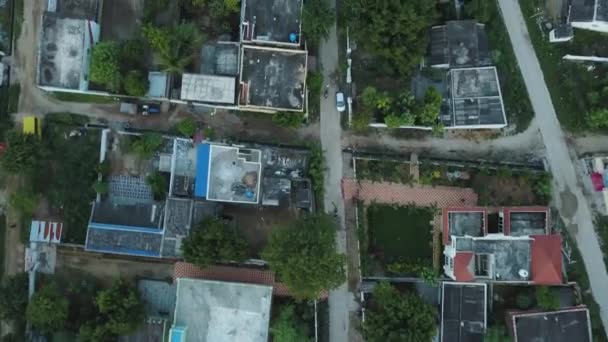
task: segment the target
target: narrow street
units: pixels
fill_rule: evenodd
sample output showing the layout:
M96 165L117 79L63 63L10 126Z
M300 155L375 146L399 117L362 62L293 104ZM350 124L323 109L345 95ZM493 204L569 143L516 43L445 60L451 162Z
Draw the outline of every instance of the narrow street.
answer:
M520 7L517 0L498 0L499 5L534 109L538 126L546 148L546 155L554 180L554 199L569 232L574 235L587 270L593 295L599 305L604 328L608 328L608 292L605 287L608 282L608 276L599 243L593 225L593 218L587 198L583 194L578 182L573 160L577 156L569 148L559 122L543 77L542 71L532 45Z
M337 209L341 224L337 236L338 250L342 253L347 254L347 243L344 212L344 205L341 192L341 182L343 174L340 113L336 110L335 99L335 94L338 90L331 76L338 66L338 41L335 23L330 30L328 39L321 43L319 56L324 75L324 86L329 83L329 97L321 99L321 116L320 120L321 142L327 165L325 180L325 192L324 201L325 211L330 213ZM330 291L329 300L330 332L330 341L337 342L353 341L353 337L349 336L351 312L356 310L357 306L353 294L348 291L346 282L337 289ZM330 0L330 6L335 7L335 0Z

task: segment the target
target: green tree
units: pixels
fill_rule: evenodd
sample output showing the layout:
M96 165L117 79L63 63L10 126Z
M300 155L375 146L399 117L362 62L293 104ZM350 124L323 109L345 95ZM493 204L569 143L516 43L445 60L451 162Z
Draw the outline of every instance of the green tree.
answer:
M28 302L28 277L27 273L19 273L8 277L3 280L0 285L0 319L4 320L17 321L24 319Z
M105 87L112 92L119 92L120 90L122 79L122 75L120 71L120 48L119 44L113 41L104 41L95 45L92 50L91 57L91 62L89 72L89 77L91 81L99 84Z
M310 146L310 154L309 161L308 174L311 180L313 190L317 201L321 201L323 197L324 193L324 179L326 168L325 157L324 152L320 144L314 144Z
M23 173L32 171L39 165L43 148L37 136L22 134L15 131L9 131L7 134L7 149L0 157L0 162L5 170L10 173Z
M326 39L329 34L329 30L335 21L335 12L333 8L330 8L327 2L323 0L308 0L304 2L302 16L302 31L305 38L315 45L319 43L322 39Z
M321 72L317 71L309 71L307 75L306 84L309 91L311 95L311 97L320 97L323 84L323 75Z
M399 0L346 0L341 9L341 13L350 28L355 39L366 52L374 56L387 68L396 70L403 76L407 77L423 57L428 46L428 29L435 22L437 15L434 1L420 0L403 1Z
M181 135L185 137L191 137L196 133L197 129L197 125L195 121L190 118L186 118L184 119L178 123L177 128Z
M559 296L547 286L540 286L536 288L536 301L538 305L544 310L549 311L554 311L560 309L560 303Z
M370 307L366 313L366 319L363 325L363 334L367 341L372 342L398 341L405 342L412 342L431 341L436 332L436 311L434 307L427 303L415 293L401 293L388 283L378 283L374 289Z
M109 289L103 290L98 293L95 299L96 306L104 319L105 328L113 334L119 336L126 335L135 331L144 321L144 308L136 288L132 283L122 279L117 279Z
M168 186L166 177L159 171L155 171L146 177L146 182L150 187L154 196L154 200L164 200L168 191Z
M424 103L421 107L418 114L418 119L421 125L428 126L432 126L436 125L440 112L442 101L442 97L440 93L433 87L427 88L424 98Z
M149 44L159 56L160 60L160 64L164 71L172 73L181 73L194 59L200 47L204 40L204 36L197 26L190 22L177 25L170 28L164 27L158 27L151 24L144 25L142 32Z
M331 217L325 214L317 214L301 217L291 227L278 227L271 232L269 242L262 255L269 264L271 269L276 272L278 278L288 286L293 296L297 299L316 299L325 290L335 288L345 281L345 271L344 267L345 257L336 250L336 223Z
M538 178L533 184L533 190L534 194L539 198L537 200L540 204L549 202L551 198L552 194L552 178L550 174L545 173L538 177Z
M163 142L163 138L160 134L156 133L145 133L137 139L134 139L131 143L131 148L133 152L137 154L140 158L145 159L149 158L161 147Z
M50 333L62 330L66 323L68 312L68 302L58 290L55 284L48 284L39 289L32 297L27 307L26 314L27 319L32 325L36 329L44 333Z
M304 342L312 340L307 335L305 324L299 320L295 313L293 305L287 305L282 307L279 312L278 317L274 320L270 330L273 337L272 342Z
M18 190L10 196L9 201L10 206L22 216L29 217L33 215L37 208L40 200L40 194L34 192L31 186L21 186Z
M93 184L92 186L94 190L97 194L104 195L108 193L109 187L107 183L102 180L96 180Z
M361 103L362 103L364 107L371 108L375 108L377 103L378 103L378 99L381 95L377 90L377 89L371 86L367 86L363 91L361 95Z
M589 127L593 129L598 129L608 127L608 109L597 109L587 113L586 118L586 122Z
M220 219L214 218L210 218L202 221L182 242L182 250L184 258L187 262L191 262L202 268L206 267L213 263L231 261L235 261L239 262L246 259L247 242L240 234L236 226L227 223Z
M138 70L132 70L126 75L124 82L124 88L127 95L138 97L144 97L148 91L149 86L149 82L147 78Z
M279 126L287 128L297 128L301 127L305 119L303 112L284 111L273 114L272 121Z

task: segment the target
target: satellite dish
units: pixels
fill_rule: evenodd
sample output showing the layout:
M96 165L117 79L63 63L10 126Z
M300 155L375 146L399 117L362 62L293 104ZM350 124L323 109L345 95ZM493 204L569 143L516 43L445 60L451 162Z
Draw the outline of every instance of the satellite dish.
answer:
M518 272L519 276L522 278L527 279L529 275L529 272L528 271L524 269L520 269Z

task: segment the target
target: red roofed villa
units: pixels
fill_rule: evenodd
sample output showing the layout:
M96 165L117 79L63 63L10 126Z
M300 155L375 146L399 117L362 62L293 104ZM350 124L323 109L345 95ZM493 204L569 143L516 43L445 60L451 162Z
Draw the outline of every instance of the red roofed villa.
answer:
M563 283L562 269L561 238L560 234L551 234L549 226L549 209L545 207L513 207L503 208L470 207L466 208L443 208L443 238L445 262L444 267L445 274L456 281L465 282L479 281L484 282L500 282L542 285L555 285Z

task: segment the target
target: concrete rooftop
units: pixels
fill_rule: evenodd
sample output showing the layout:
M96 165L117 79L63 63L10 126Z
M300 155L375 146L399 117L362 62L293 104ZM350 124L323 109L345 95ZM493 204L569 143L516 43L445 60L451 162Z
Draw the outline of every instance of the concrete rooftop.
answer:
M245 0L243 6L242 21L250 24L244 26L243 40L248 41L287 43L291 43L288 36L293 33L297 35L296 45L300 43L302 7L302 0L275 0L271 1L261 0Z
M39 79L40 85L57 87L71 89L79 89L85 63L85 40L88 33L87 24L86 20L80 19L59 18L56 14L47 12L43 16L42 32L40 44Z
M259 202L259 192L261 180L261 164L260 162L261 154L260 150L248 149L217 145L211 145L207 199L215 201L255 203Z
M182 278L177 278L177 300L174 318L174 327L186 327L186 341L207 342L267 342L272 298L272 287L268 286Z
M243 46L242 50L241 73L241 105L264 108L272 110L283 110L304 111L305 102L305 88L307 68L307 52L303 50L291 50L270 48L268 49L251 46Z

